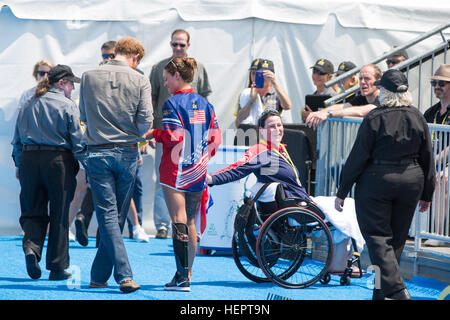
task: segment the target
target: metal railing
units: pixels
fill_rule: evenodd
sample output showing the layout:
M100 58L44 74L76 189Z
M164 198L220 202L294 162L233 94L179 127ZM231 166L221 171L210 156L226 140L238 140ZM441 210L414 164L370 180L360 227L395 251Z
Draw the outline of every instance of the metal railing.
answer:
M363 118L343 118L341 119L328 119L318 130L317 151L318 157L316 165L316 177L315 196L333 196L336 194L342 169L355 141L358 130ZM426 251L430 253L437 254L422 247L421 239L434 239L447 242L450 242L450 217L449 213L450 203L450 197L446 196L450 186L448 179L448 170L446 170L449 154L447 147L450 137L450 126L433 124L428 124L432 138L434 155L442 155L436 163L436 172L443 177L436 185L435 193L430 210L425 213L416 213L412 226L415 239L415 251ZM354 186L349 195L349 197L354 197ZM438 253L439 255L450 257L450 254Z
M450 47L450 40L445 38L443 31L450 27L450 23L437 27L426 33L415 38L405 45L399 46L392 50L367 63L368 64L377 64L384 61L387 58L402 50L409 48L430 38L435 35L440 34L442 41L433 47L434 48L422 54L412 57L391 68L403 71L407 77L411 88L416 88L410 91L413 96L413 104L420 110L427 108L432 104L434 96L429 84L429 77L433 75L434 70L441 64L447 63L448 59L448 50ZM337 84L343 89L342 82L346 78L356 74L360 71L363 66L360 66L332 79L324 84L327 88ZM345 101L345 97L349 96L350 94L359 90L359 85L346 90L341 93L328 99L324 102L325 106L329 106L339 101Z

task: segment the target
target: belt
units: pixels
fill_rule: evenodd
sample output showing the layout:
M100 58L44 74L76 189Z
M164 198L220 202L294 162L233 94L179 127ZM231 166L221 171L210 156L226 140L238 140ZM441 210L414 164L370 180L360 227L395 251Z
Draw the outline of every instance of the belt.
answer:
M23 151L62 151L69 152L72 151L68 149L60 146L41 145L40 145L26 145L23 147Z
M138 148L138 144L137 143L129 144L117 144L111 143L109 144L90 145L87 146L88 150L90 148L109 148L107 149L116 148L133 148L137 149Z
M417 159L415 158L410 158L408 159L395 160L391 160L373 159L372 162L373 164L378 165L402 165L417 164Z

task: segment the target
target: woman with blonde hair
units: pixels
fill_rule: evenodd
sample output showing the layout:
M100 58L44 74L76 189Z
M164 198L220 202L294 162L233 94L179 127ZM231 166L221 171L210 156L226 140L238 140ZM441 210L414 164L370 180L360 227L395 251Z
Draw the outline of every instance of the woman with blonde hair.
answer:
M49 60L43 59L44 60L40 60L34 65L32 74L36 81L39 83L40 80L47 78L48 73L53 66L53 65ZM37 86L35 86L31 88L22 93L18 104L19 108L31 97L34 95Z

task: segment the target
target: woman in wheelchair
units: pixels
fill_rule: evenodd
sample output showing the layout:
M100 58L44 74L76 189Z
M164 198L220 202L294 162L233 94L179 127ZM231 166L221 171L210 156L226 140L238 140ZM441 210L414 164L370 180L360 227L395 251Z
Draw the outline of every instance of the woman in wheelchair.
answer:
M308 194L300 182L297 168L294 165L284 145L281 143L284 131L280 114L275 110L266 110L261 115L258 121L260 139L259 143L249 148L241 160L219 171L206 176L207 182L210 186L223 184L238 180L247 176L252 173L256 176L257 182L251 189L253 197L263 185L270 183L257 200L257 210L263 222L275 212L287 207L303 206L326 221L329 215L323 213L334 209L334 199L324 199L332 197L319 197L313 200ZM343 273L348 266L347 262L350 255L350 237L341 233L335 244L331 246L331 257L325 274L334 273ZM361 250L364 243L357 234L358 246ZM353 215L354 223L352 227L348 228L354 230L357 226L356 219Z

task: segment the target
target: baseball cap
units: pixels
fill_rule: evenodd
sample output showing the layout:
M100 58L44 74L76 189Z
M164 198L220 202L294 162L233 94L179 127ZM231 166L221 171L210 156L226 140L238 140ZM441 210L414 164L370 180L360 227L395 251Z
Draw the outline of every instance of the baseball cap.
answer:
M48 74L48 78L50 82L51 83L55 83L62 79L64 80L68 80L76 83L80 83L80 78L75 76L69 66L65 65L58 64L51 69Z
M349 61L345 61L340 63L336 72L337 77L338 76L344 73L345 73L350 70L356 68L356 66L353 62Z
M273 72L274 72L274 64L271 60L265 59L260 59L257 67L256 70L269 70Z
M250 70L257 70L259 63L261 59L262 58L258 58L253 60L249 69Z
M383 87L389 91L396 93L397 92L401 93L402 92L406 92L408 89L408 81L405 75L401 71L393 69L388 69L390 70L385 71L381 79L374 82L374 85L378 87Z
M432 80L438 80L449 81L450 83L450 64L442 64L436 71L434 75L434 76L431 77Z
M316 69L321 72L328 74L333 74L334 72L334 67L332 63L329 60L325 59L321 59L317 60L314 66L310 67L311 68Z
M399 51L392 55L390 56L402 56L406 59L410 58L409 57L408 54L405 49L403 49ZM392 51L396 49L398 47L396 46L392 46L390 49L390 51Z

